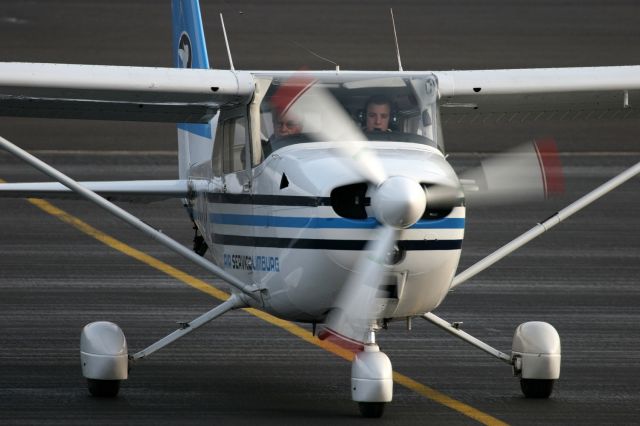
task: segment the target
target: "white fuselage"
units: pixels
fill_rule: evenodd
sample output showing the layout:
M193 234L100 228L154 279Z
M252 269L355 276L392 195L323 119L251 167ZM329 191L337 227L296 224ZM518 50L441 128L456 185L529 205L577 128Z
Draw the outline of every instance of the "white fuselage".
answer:
M276 151L252 171L251 191L234 193L228 189L231 183L214 180L207 193L199 193L194 214L217 264L247 283L254 283L263 290L263 304L258 307L281 318L298 321L321 321L333 305L338 293L350 275L367 242L375 238L378 223L367 206L367 219L349 219L338 215L331 204L331 191L335 188L362 182L362 178L337 157L332 144L315 142L290 146ZM458 264L464 232L465 208L461 205L454 208L446 217L419 221L414 225L399 232L397 245L404 253L401 261L389 267L387 272L390 291L380 318L405 317L431 311L440 304L447 293ZM427 146L407 143L370 142L389 176L401 175L425 183L458 186L458 179L440 151Z

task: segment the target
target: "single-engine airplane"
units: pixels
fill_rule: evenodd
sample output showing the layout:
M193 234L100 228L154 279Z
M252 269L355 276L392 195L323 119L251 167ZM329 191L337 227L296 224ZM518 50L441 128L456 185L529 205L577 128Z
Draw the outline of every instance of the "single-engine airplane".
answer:
M287 320L312 324L317 335L353 349L351 395L365 417L380 417L393 395L392 362L376 345L376 334L391 321L422 318L511 366L525 397L548 398L560 374L561 348L559 335L549 323L531 321L516 327L510 354L501 352L433 314L448 292L640 172L640 162L456 276L464 235L466 206L475 203L507 203L544 196L562 189L560 166L553 144L542 140L483 163L479 168L457 175L446 159L442 118L519 111L539 115L575 110L593 110L635 115L630 102L640 96L640 66L464 71L246 71L210 69L198 0L172 0L174 68L77 65L37 63L0 63L0 115L15 116L147 121L177 123L179 167L177 180L77 182L1 137L0 146L52 178L57 182L0 184L0 197L81 197L91 201L229 284L232 294L228 300L146 348L130 355L124 332L112 322L100 321L88 324L81 333L80 353L82 372L93 396L115 396L133 364L233 309L255 307ZM181 199L196 230L193 249L187 248L114 204L111 200L146 201L169 198Z

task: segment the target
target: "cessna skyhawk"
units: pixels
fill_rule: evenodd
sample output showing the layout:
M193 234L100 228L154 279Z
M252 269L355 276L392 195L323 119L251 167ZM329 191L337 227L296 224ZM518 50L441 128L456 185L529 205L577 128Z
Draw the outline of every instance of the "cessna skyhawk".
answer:
M511 366L526 397L549 397L560 374L561 348L557 331L547 322L527 322L516 327L511 353L500 352L432 313L454 288L640 172L640 164L635 165L466 270L456 275L464 236L466 205L474 203L502 203L542 197L563 187L554 146L549 141L525 146L499 159L485 161L480 168L458 176L446 159L441 116L518 112L541 114L562 110L582 109L634 113L630 106L640 90L640 66L464 71L251 71L209 69L199 4L196 0L173 0L173 52L176 69L36 63L0 63L0 115L15 116L177 122L179 169L176 180L77 182L1 137L1 147L50 176L57 182L0 184L1 197L84 197L225 281L233 293L228 300L141 351L130 354L123 331L113 323L101 321L88 324L81 334L81 366L94 396L115 396L133 364L230 310L252 306L288 320L313 324L319 338L331 339L354 350L351 393L364 416L379 417L393 393L392 367L388 357L376 345L376 334L391 321L421 317ZM192 251L109 201L114 200L147 200L180 198L197 231ZM295 132L278 131L278 127L296 128ZM378 120L370 128L367 119Z

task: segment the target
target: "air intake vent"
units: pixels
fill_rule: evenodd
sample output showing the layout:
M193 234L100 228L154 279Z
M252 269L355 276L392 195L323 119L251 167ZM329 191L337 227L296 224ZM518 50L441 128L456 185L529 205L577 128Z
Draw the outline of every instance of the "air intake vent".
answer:
M356 184L348 185L333 189L330 196L331 202L331 206L338 215L345 218L356 219L367 219L367 214L365 208L366 206L370 205L370 199L365 197L368 187L367 183L360 183Z
M421 220L436 220L441 219L449 215L453 209L455 207L464 205L464 195L459 189L451 187L438 186L421 182L421 186L427 191L427 206ZM439 200L437 201L430 200L429 193L429 187L434 187L432 194L437 193Z
M283 189L288 187L289 186L289 182L287 177L286 174L283 173L281 180L280 187L280 189Z

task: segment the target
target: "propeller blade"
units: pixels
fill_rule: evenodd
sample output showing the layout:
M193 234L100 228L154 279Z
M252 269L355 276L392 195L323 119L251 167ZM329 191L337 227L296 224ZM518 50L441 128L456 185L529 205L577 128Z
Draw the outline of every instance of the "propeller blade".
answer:
M325 322L328 332L348 342L361 344L365 339L371 323L385 307L377 302L381 285L384 281L384 274L388 267L386 266L388 255L393 249L397 232L394 228L387 226L379 228L375 240L371 241L356 264L354 272L344 286L337 299L335 306L329 313Z
M427 210L434 210L451 208L451 206L459 205L464 197L464 194L461 188L450 186L433 184L435 185L430 185L425 189L427 208Z
M511 151L491 157L481 162L481 166L460 174L460 181L464 189L467 205L495 205L518 202L542 200L553 194L562 193L564 189L564 183L561 166L555 141L549 139L523 145Z

